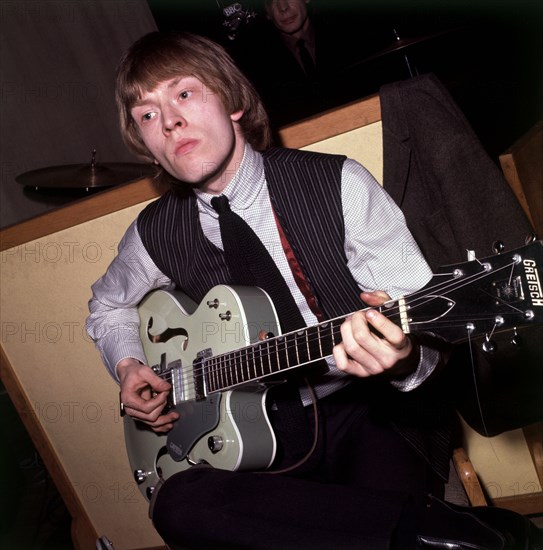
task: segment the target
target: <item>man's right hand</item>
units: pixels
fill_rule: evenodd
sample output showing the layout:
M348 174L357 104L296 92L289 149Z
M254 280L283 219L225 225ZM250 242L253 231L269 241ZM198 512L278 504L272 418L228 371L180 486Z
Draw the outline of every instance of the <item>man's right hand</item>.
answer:
M134 418L143 422L148 425L156 432L167 432L173 427L173 423L179 418L179 414L173 410L163 415L171 385L161 378L149 367L132 358L128 358L120 361L117 365L117 373L119 377L121 390L120 396L125 412Z

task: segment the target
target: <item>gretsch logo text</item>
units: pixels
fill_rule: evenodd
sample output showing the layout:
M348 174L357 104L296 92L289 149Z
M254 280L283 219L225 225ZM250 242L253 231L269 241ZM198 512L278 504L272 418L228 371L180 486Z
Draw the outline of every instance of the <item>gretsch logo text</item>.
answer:
M526 276L528 283L528 288L532 303L533 306L543 306L543 292L541 283L537 269L537 265L535 261L527 259L523 261Z
M182 447L178 445L173 442L170 442L168 446L169 446L170 451L175 455L179 457L182 456L183 452L183 451Z

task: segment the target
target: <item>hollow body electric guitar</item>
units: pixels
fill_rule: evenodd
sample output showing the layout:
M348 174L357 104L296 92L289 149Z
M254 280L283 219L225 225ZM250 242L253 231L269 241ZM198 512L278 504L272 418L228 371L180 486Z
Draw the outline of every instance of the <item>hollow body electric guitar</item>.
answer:
M126 415L124 427L129 460L141 492L149 499L158 480L203 462L217 468L231 470L263 470L270 466L275 457L276 440L266 412L267 381L289 371L330 356L335 345L340 342L340 326L346 317L337 318L281 336L275 307L263 290L251 287L218 286L211 289L199 306L180 292L153 291L145 297L139 306L141 324L140 335L148 362L155 372L172 385L168 404L179 412L180 418L168 434L158 434ZM432 332L454 343L484 335L482 346L492 352L492 334L543 320L543 292L542 287L543 243L537 241L525 247L488 258L442 268L423 289L403 298L386 303L378 309L406 332L423 331Z

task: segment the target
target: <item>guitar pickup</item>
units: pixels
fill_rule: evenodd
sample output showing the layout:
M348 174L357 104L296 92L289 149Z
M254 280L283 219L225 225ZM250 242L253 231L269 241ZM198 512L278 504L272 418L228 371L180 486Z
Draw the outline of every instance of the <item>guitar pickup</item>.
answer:
M194 379L195 399L200 400L205 399L207 395L206 370L205 364L208 357L212 357L214 355L210 347L197 353L197 357L193 363L193 367Z
M183 396L184 392L183 387L182 368L182 363L181 358L168 363L169 381L172 387L169 400L172 406L176 405L183 400Z
M504 302L510 303L520 301L525 299L520 276L518 276L510 280L499 281L494 283L497 298Z

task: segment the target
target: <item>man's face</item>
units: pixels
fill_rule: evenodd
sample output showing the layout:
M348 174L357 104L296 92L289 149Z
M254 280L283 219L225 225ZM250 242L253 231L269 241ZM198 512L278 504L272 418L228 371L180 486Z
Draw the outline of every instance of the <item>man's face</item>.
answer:
M307 4L310 0L269 0L266 4L266 8L267 16L280 31L287 34L293 34L302 29L307 17Z
M243 112L228 113L224 107L221 98L194 76L188 76L168 80L160 83L152 91L145 93L131 110L131 114L138 128L141 138L157 162L169 173L176 178L208 192L220 193L229 182L242 160L245 141L238 124Z

